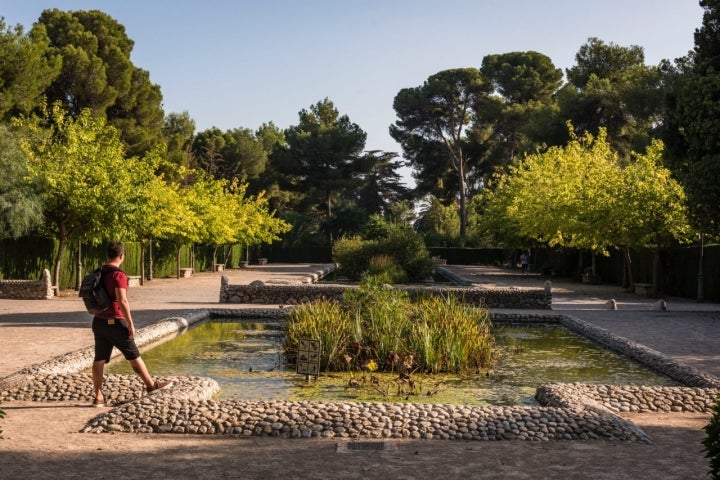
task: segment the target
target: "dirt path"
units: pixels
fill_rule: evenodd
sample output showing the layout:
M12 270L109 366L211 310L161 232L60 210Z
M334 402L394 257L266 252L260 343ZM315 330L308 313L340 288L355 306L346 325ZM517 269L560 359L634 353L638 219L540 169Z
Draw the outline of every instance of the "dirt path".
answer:
M588 441L531 442L511 441L481 442L447 441L386 441L386 451L337 452L337 440L302 440L161 434L81 434L76 432L95 412L83 404L69 403L52 404L13 402L4 406L8 415L3 424L5 439L0 442L0 479L114 478L135 479L160 478L262 478L266 479L315 478L321 479L398 478L629 479L699 479L704 477L708 467L701 450L702 430L709 416L690 414L660 415L634 415L630 417L653 438L653 444Z

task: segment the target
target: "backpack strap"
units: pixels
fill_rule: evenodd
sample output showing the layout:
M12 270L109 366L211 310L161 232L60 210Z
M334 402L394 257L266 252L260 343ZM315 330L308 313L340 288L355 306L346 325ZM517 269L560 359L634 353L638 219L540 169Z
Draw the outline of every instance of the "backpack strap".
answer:
M104 278L106 273L108 273L116 271L122 271L121 269L115 266L111 266L106 268L107 267L103 266L100 269L100 281L104 289Z
M121 269L115 266L111 266L106 268L105 266L102 266L100 270L101 270L101 275L104 275L109 272L120 271L121 271Z

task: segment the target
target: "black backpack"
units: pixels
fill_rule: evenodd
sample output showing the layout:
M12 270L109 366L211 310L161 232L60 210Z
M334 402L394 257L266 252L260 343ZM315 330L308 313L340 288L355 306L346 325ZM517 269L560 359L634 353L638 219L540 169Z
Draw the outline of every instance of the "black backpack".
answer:
M112 305L112 300L103 286L102 278L105 273L120 270L117 268L108 268L104 270L100 267L84 277L79 290L79 297L83 299L87 311L92 314L98 314L108 309Z

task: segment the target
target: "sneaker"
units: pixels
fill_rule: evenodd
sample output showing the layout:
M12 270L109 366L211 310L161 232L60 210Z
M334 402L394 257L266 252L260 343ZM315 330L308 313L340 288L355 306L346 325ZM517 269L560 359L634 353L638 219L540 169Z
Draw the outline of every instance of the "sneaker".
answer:
M155 381L154 385L146 388L148 394L151 394L160 389L173 386L173 382L159 381Z

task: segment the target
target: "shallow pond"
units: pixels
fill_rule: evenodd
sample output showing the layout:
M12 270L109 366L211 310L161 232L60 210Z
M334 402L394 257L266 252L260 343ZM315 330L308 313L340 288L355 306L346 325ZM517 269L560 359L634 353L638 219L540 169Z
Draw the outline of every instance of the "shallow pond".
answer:
M534 394L540 384L551 382L576 382L623 385L678 385L672 380L654 373L638 363L606 350L560 326L532 327L496 327L497 363L492 371L470 376L413 374L414 388L397 380L397 374L379 374L377 383L371 382L369 373L331 372L309 379L284 366L281 350L282 326L278 323L238 321L209 321L142 354L152 375L184 375L213 377L223 388L218 398L258 400L263 399L358 401L404 401L418 403L447 403L477 405L535 405ZM132 374L128 363L121 359L112 361L107 369L108 373ZM351 379L358 383L360 387L350 387Z

